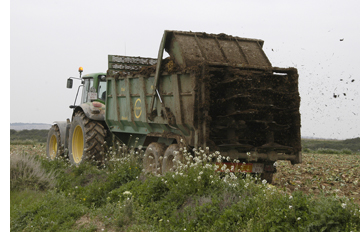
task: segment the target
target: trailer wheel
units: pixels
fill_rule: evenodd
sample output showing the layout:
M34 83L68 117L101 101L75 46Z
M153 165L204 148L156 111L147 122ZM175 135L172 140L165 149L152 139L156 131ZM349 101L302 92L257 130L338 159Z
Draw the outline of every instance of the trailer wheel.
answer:
M182 154L175 154L175 152L178 152L180 147L178 144L171 144L166 150L164 154L164 157L162 165L162 173L164 174L170 171L174 171L174 167L175 169L178 165L178 161L183 162L183 158Z
M262 180L266 180L268 182L266 183L272 184L273 178L273 174L275 173L269 172L265 172L261 173L261 178Z
M61 144L60 131L57 125L53 125L50 129L48 134L46 150L47 156L50 160L53 160L61 155L63 155L63 148Z
M83 112L79 111L80 112L76 112L73 118L70 129L69 144L69 157L72 164L78 165L88 159L94 158L100 161L105 150L103 146L105 139L106 134L106 130L100 122L91 120L87 118Z
M165 148L166 150L166 145L161 143L153 142L147 148L144 154L144 159L143 163L144 167L146 173L161 174L162 174L162 169L160 159L164 154Z

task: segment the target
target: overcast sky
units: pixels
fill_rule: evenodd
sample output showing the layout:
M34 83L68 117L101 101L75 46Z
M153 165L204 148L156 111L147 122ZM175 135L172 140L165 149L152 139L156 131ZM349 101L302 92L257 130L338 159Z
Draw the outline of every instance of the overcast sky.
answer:
M359 13L360 1L266 1L230 1L225 0L217 1L187 1L103 0L99 1L89 0L10 0L10 122L39 123L51 123L56 120L64 120L70 117L72 112L68 106L74 103L78 82L72 90L66 89L66 79L71 76L78 77L78 66L84 67L84 74L95 72L107 72L107 54L150 57L156 58L164 30L198 31L210 33L223 33L235 36L260 39L264 40L264 50L274 67L297 67L299 74L299 85L301 101L302 136L341 139L360 137L360 124L359 120L360 108L360 18Z

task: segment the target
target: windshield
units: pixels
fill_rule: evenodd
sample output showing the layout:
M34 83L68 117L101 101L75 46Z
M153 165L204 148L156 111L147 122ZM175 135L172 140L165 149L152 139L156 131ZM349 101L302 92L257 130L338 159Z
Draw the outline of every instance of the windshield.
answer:
M98 99L100 99L104 101L105 101L106 97L106 81L101 81L99 82L98 93Z

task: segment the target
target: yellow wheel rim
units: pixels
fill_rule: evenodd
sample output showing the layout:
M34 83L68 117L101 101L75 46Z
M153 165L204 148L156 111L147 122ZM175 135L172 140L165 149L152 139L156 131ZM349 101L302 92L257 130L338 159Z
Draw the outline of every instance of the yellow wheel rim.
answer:
M72 139L72 155L75 163L79 163L81 161L83 154L84 144L83 135L83 131L82 129L79 125L75 127Z
M49 149L50 157L52 160L55 159L57 152L57 140L55 135L52 135L50 139Z

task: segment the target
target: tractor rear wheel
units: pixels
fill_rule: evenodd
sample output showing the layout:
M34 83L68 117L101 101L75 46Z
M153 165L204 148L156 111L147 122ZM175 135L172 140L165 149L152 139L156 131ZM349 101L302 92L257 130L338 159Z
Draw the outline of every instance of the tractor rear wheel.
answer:
M50 160L55 160L56 157L58 157L64 153L63 148L63 147L61 144L60 131L57 125L53 125L50 129L48 134L46 150L47 156Z
M143 166L145 170L146 173L161 174L162 172L161 162L161 158L159 157L163 157L166 147L166 145L161 143L153 142L147 148L144 155Z
M75 165L78 165L82 163L86 160L92 159L101 160L103 156L105 150L103 145L105 140L106 134L106 130L100 122L91 120L92 119L87 118L83 112L80 111L75 113L71 124L69 138L69 154L70 162Z

